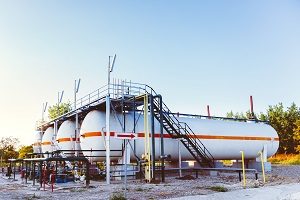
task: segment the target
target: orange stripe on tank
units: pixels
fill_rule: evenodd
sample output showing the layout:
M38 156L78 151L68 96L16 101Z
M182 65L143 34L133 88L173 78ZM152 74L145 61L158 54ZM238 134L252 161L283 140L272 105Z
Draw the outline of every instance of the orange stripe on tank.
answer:
M41 145L51 145L51 142L47 141L46 142L42 142Z
M260 141L271 140L273 139L270 137L265 137L249 136L224 136L208 135L196 135L195 139L196 138L201 139L211 139L228 140L258 140ZM273 138L275 141L279 141L279 138Z
M205 135L195 134L195 136L189 136L189 138L194 138L211 140L242 140L246 141L249 140L268 141L274 140L275 141L279 141L279 138L266 137L248 136L230 136L212 135ZM101 132L87 132L89 133L85 133L81 136L86 137L102 136ZM139 132L138 134L137 132L137 137L145 137L145 133L141 132ZM168 134L163 134L163 137L166 138L172 138L172 136ZM160 138L161 133L155 133L154 136L156 138ZM115 134L115 132L111 132L111 134L109 135L114 136ZM151 134L148 135L151 137Z
M33 146L37 146L41 145L41 142L37 142L32 144Z
M57 139L58 142L61 143L59 142L64 142L75 141L75 138L61 138ZM79 137L78 139L77 137L77 141L80 141Z
M83 137L91 137L102 136L102 132L87 132L81 135ZM110 136L115 136L115 132L110 132ZM105 137L106 136L106 132L104 132Z

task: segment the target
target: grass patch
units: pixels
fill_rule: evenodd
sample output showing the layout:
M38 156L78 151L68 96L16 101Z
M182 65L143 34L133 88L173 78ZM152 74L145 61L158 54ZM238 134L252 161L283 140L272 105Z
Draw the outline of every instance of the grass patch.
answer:
M69 190L71 191L69 192L83 192L87 190L83 188L73 188Z
M193 188L197 189L208 189L206 187L200 186L197 186Z
M147 192L151 190L153 188L145 188L139 187L135 189L135 191L142 192Z
M227 192L228 190L228 189L222 186L211 186L213 187L209 187L208 189L218 192Z
M139 187L139 188L136 189L136 191L144 191L144 189Z
M26 197L26 200L40 199L40 197L38 196L36 196L35 192L32 196L28 197Z
M290 154L279 154L275 155L269 158L268 161L272 163L273 164L291 165L300 165L300 155Z
M110 200L127 200L124 196L124 195L120 193L117 193L113 194L110 198Z

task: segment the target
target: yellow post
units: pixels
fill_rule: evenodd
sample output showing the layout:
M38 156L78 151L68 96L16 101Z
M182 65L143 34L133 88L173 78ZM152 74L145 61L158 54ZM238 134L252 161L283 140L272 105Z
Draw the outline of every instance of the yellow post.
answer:
M151 165L150 148L150 139L149 134L148 117L148 96L149 95L145 94L144 99L144 131L145 137L144 135L145 153L145 158L146 162L145 169L145 178L149 183L151 180Z
M240 151L242 155L242 164L243 178L243 187L246 188L246 183L245 168L244 155L244 151Z
M260 150L259 154L260 154L262 169L263 181L265 184L266 180L264 167L264 163L263 154Z

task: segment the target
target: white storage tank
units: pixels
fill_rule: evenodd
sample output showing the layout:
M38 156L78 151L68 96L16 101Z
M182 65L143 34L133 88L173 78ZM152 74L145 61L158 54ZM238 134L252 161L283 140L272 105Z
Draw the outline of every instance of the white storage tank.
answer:
M74 150L80 150L80 147L79 138L77 138L77 142L75 142L76 138L75 132L76 128L75 122L70 120L65 120L61 125L58 130L57 137L56 141L57 139L58 145L60 150L68 150L63 152L66 156L74 156Z
M44 133L42 138L42 142L41 144L42 148L42 152L45 153L47 152L50 153L53 151L54 135L54 128L52 127L48 127ZM47 157L47 155L44 155L44 157Z
M105 112L97 111L99 110L96 110L89 112L85 117L81 125L80 133L81 149L84 150L99 150L97 151L83 151L84 156L86 156L91 162L94 161L104 161L105 159L105 138L104 134L105 130ZM122 155L121 151L113 151L116 150L121 150L122 148L122 141L120 140L114 140L113 145L112 147L112 139L111 141L111 152L112 160L115 160ZM111 117L111 127L113 127L117 125L115 120Z
M269 125L262 123L251 123L231 121L181 117L177 119L181 122L186 122L194 132L196 136L204 145L216 160L235 159L240 159L241 155L240 151L245 151L245 159L254 159L258 156L258 152L263 150L264 146L267 147L267 156L269 157L276 153L279 146L279 139L275 130ZM104 152L84 152L84 156L104 156L102 157L95 157L91 160L104 161L105 159L105 112L97 111L92 111L84 118L81 128L81 145L82 149L102 150ZM116 133L122 133L122 127L118 119L122 119L122 115L116 116L112 114L110 119L111 143L110 141L111 153L111 160L117 160L122 155L120 151L116 152L115 150L122 150L122 140L116 138ZM139 158L144 152L144 119L142 115L137 114L136 118L137 118L136 128L137 138L135 141L136 154ZM178 160L178 139L171 139L164 129L164 146L165 154L171 154L171 160ZM160 154L160 136L159 132L160 128L159 122L155 119L155 129L156 157L158 158ZM126 113L126 128L125 132L129 133L133 132L133 113ZM180 142L182 160L195 160L184 146ZM132 148L133 146L134 140L130 141ZM134 159L133 150L130 157Z
M41 148L42 136L42 132L40 131L34 131L34 142L32 146L33 146L33 153L41 153Z

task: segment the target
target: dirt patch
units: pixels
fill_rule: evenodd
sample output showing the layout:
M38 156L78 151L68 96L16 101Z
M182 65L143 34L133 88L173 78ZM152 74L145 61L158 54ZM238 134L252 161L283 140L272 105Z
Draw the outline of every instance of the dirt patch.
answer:
M213 194L214 193L218 193L225 188L229 191L243 190L242 183L239 181L237 173L219 173L219 176L203 176L199 175L199 178L195 178L192 174L187 174L181 178L173 177L167 177L165 182L161 183L159 178L153 183L148 183L138 180L128 180L128 186L126 192L127 199L132 200L165 199L185 196ZM84 183L73 183L55 184L54 192L51 192L51 187L47 184L44 191L37 182L34 187L31 180L26 185L20 181L15 181L9 180L5 177L0 175L0 199L64 199L68 200L85 199L110 199L113 194L120 194L125 195L124 181L113 180L109 186L103 181L91 181L91 187L86 188ZM300 177L300 166L276 166L273 167L273 172L266 175L267 182L263 183L261 174L259 174L259 179L255 180L254 174L247 174L247 188L259 188L267 186L287 184L290 183L299 183Z

